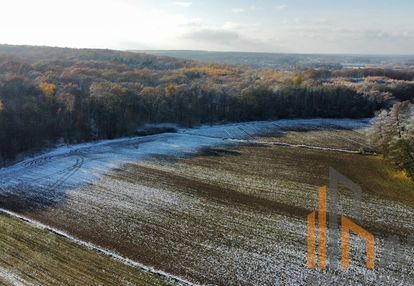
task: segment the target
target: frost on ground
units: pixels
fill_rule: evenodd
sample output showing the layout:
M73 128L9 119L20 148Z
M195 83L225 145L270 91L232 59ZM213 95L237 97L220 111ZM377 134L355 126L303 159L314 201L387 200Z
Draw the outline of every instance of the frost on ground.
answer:
M1 267L0 268L0 281L7 285L23 286L28 285L32 285L32 284L19 277L18 275L8 270Z
M144 264L187 279L194 283L226 285L294 285L331 284L346 285L361 284L374 285L381 279L391 284L413 285L413 255L406 237L414 230L412 197L412 183L392 181L375 158L353 154L312 149L291 148L255 143L283 141L289 144L308 144L322 147L350 149L360 146L359 135L349 131L331 130L346 128L364 128L366 120L289 120L208 126L192 129L181 129L176 133L124 139L60 148L55 151L1 170L9 179L1 178L2 196L11 198L8 205L27 216ZM306 268L307 214L315 209L317 187L328 183L328 167L335 168L360 184L363 188L362 217L354 218L349 209L351 197L346 192L340 195L340 211L365 227L376 236L378 266L373 272L365 268L363 241L353 236L350 271L335 270L315 271ZM399 243L390 243L388 238L395 234ZM398 245L392 253L387 252L389 244ZM289 128L297 130L293 137L287 132ZM392 256L403 258L405 262L392 260ZM198 152L199 156L184 156ZM298 133L298 129L312 130ZM17 205L24 200L28 205ZM248 142L256 144L233 145ZM344 133L349 140L343 140ZM365 176L373 179L367 182Z
M311 119L309 120L287 120L241 123L199 127L194 129L179 129L178 133L167 133L141 137L125 138L75 145L71 145L60 147L53 151L24 161L10 167L0 169L0 197L15 207L19 208L19 197L30 198L32 208L36 204L41 207L64 200L68 190L96 181L109 171L128 163L133 163L153 155L181 156L195 153L202 148L223 145L233 144L239 140L253 140L257 136L281 132L282 128L320 128L325 127L348 128L361 128L367 125L367 120L329 119ZM25 204L24 208L30 207Z

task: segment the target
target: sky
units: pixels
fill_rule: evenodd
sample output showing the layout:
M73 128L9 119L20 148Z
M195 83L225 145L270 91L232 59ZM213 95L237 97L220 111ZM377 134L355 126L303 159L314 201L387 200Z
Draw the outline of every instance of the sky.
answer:
M414 54L414 0L348 0L344 1L326 0L203 0L41 0L2 0L0 6L0 44L19 44L85 48L104 48L124 50L171 49L227 51L303 53L401 54Z

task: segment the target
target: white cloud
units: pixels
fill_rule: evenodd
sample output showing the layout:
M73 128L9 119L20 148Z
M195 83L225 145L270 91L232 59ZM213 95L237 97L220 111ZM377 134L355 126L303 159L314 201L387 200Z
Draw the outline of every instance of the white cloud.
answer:
M292 3L285 1L289 6L284 5L280 0L279 4L260 2L261 6L235 6L226 9L228 13L239 13L236 22L214 13L221 4L207 5L200 11L193 0L185 1L166 1L167 5L155 5L153 0L75 0L67 1L45 0L4 0L2 4L2 17L0 17L0 27L8 27L0 30L0 43L97 48L138 49L199 49L301 52L334 52L411 53L414 43L413 18L399 16L404 14L402 10L398 10L398 18L372 17L366 14L360 14L324 12L314 10L304 13ZM289 17L274 17L275 10L289 9Z
M2 10L4 14L0 18L0 26L9 28L0 30L0 43L77 47L98 48L121 48L121 43L129 43L126 48L132 48L132 43L140 43L147 48L173 48L174 42L177 35L187 32L191 25L196 25L201 20L170 12L146 6L143 4L130 1L100 0L92 0L88 1L78 0L67 1L43 0L34 1L26 0L13 0ZM90 13L96 10L99 6L99 13Z
M239 30L241 29L241 25L238 23L233 22L229 21L226 21L221 27L222 29L229 30Z
M252 5L248 8L253 11L258 11L263 10L263 7L258 6L254 5Z
M245 10L255 11L259 11L264 10L264 8L259 6L253 5L250 6L246 8L235 8L231 9L231 12L237 14L243 13L247 11Z
M192 6L192 2L173 2L172 4L176 6L182 7L185 8L190 8L188 7Z
M247 36L236 31L227 29L219 28L204 28L206 29L196 30L183 35L180 40L183 40L182 44L187 45L191 45L194 49L207 50L238 51L269 51L269 45L259 39L251 38Z
M242 13L246 10L245 9L241 8L233 8L231 11L236 14L241 13Z
M276 10L280 10L278 11L285 10L288 6L286 4L283 4L275 6Z

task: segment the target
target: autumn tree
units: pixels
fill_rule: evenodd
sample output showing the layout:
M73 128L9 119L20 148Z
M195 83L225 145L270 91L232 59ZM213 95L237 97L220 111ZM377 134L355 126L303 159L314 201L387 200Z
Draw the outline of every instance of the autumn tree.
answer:
M51 97L51 96L55 95L56 89L56 85L52 83L43 82L39 84L39 87L42 92L45 96Z
M374 148L383 154L385 158L393 163L398 169L406 172L408 176L414 179L414 105L407 101L394 104L390 111L383 110L376 116L368 133L369 138Z

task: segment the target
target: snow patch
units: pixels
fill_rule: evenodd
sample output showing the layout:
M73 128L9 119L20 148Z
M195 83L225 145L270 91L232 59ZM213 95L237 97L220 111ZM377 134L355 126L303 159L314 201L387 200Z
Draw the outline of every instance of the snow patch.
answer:
M341 128L358 129L366 127L370 121L366 119L361 120L343 119L293 119L291 120L263 121L206 126L190 129L178 129L176 133L167 133L128 138L122 138L82 144L62 146L50 152L26 160L12 166L0 169L0 194L7 197L14 194L35 195L54 196L57 201L65 190L72 189L96 181L113 169L118 168L123 164L136 162L153 155L179 156L197 153L202 148L220 146L245 142L254 142L254 137L281 133L282 129L298 127L305 128Z

